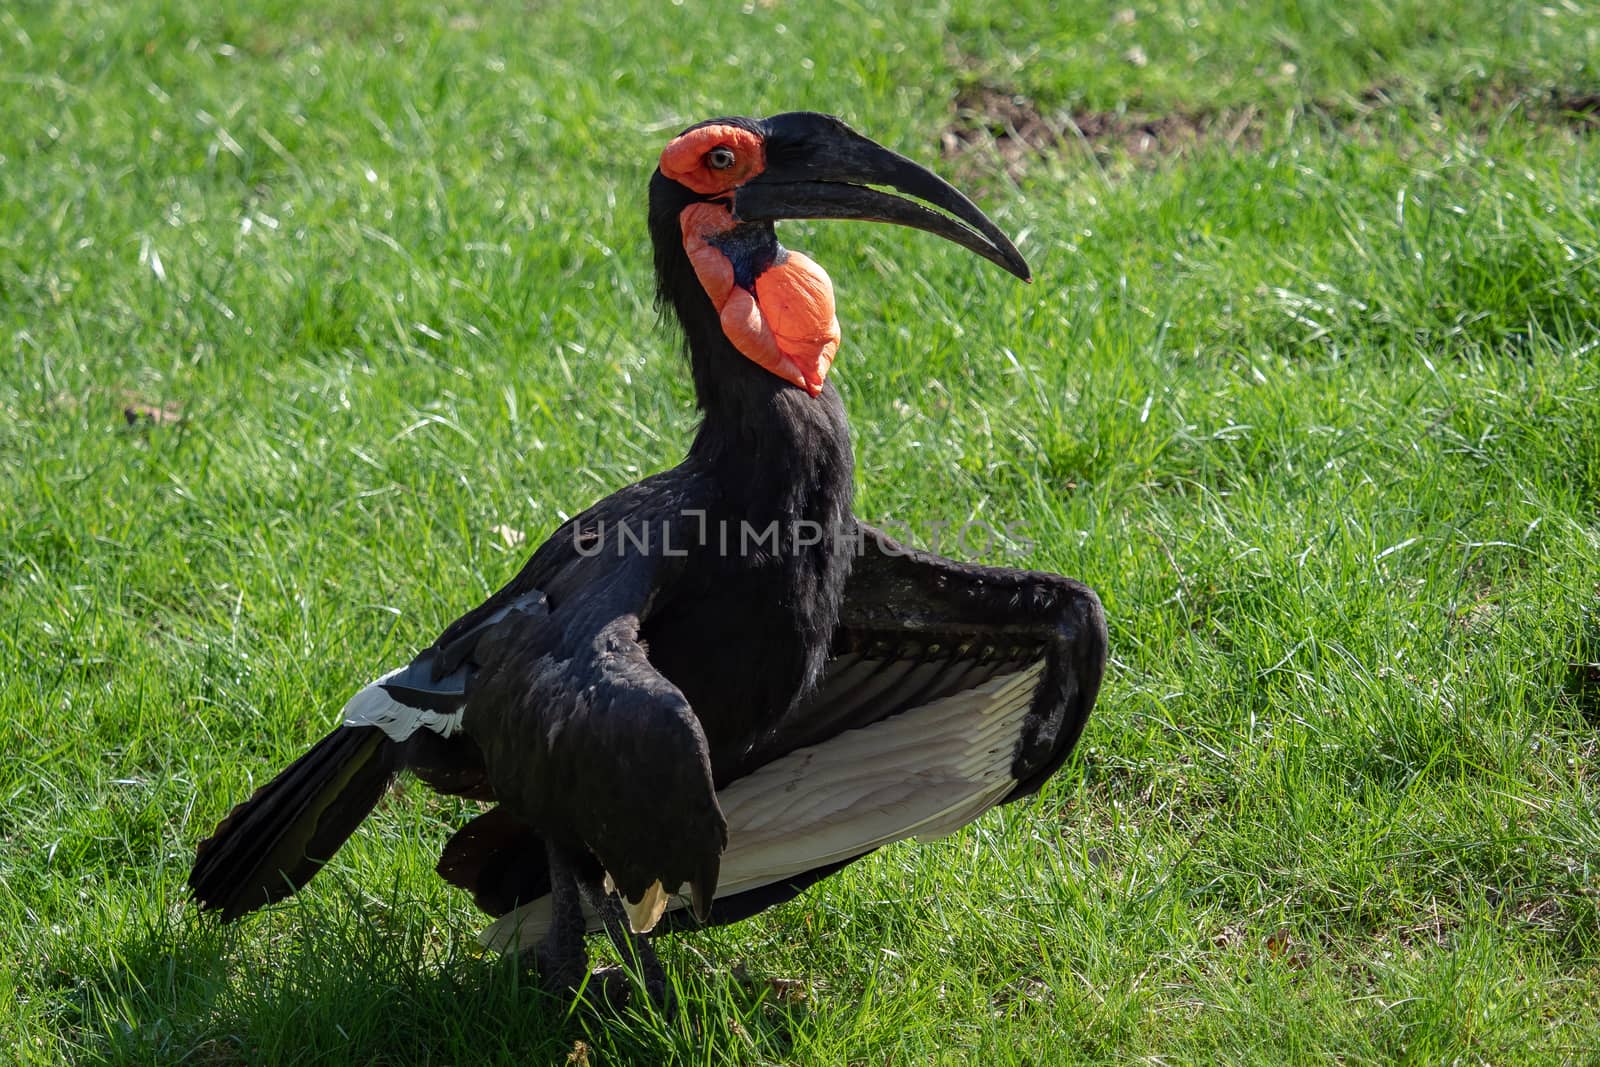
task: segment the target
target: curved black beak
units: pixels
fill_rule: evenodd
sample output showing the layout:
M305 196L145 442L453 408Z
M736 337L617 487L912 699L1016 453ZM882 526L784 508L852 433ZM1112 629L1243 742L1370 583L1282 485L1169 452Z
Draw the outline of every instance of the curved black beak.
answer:
M1024 281L1032 281L1029 266L1008 237L966 196L929 170L859 134L838 119L817 113L795 111L765 119L766 166L762 173L735 190L732 208L736 217L745 221L775 221L785 219L851 219L892 223L925 230L952 241L993 262ZM940 210L874 189L869 186L886 186Z

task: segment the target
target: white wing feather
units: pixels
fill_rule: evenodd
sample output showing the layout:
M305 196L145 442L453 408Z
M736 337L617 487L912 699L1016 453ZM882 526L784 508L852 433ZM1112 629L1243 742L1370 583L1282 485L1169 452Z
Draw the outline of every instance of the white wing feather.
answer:
M717 795L729 828L716 897L723 898L908 838L931 840L953 833L999 802L1016 785L1010 773L1015 747L1043 667L1041 663L794 752L729 785ZM479 937L486 946L502 952L536 944L550 924L550 899L545 897L519 907L491 924ZM673 910L688 906L688 899L674 895L666 905ZM600 927L599 916L588 914L591 931Z
M453 735L460 727L463 715L461 711L445 713L413 707L395 699L382 687L385 683L410 670L409 666L394 670L357 692L345 705L342 714L344 726L377 726L395 742L405 742L418 728L427 728L447 738Z

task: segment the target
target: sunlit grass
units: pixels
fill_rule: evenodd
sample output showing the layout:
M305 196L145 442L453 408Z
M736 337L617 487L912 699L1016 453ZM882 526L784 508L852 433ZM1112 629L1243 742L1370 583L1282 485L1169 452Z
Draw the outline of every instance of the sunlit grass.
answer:
M259 4L247 15L200 4L85 2L0 10L0 1008L0 1059L22 1063L563 1062L586 1049L591 1062L1557 1062L1588 1057L1600 1022L1596 783L1600 634L1600 152L1586 127L1470 96L1594 92L1595 25L1582 9L1444 3L1405 21L1382 6L1291 5L1246 17L1234 5L1161 4L1056 18L1050 7L703 6ZM652 309L643 184L664 137L702 116L813 107L840 113L895 148L936 163L956 92L976 78L1030 94L1041 107L1262 107L1260 140L1132 164L1068 151L1006 175L979 154L958 163L1035 267L1031 287L923 234L833 223L785 232L832 272L846 336L835 374L855 424L860 514L900 522L923 542L971 518L1016 532L989 557L1083 577L1106 601L1115 659L1079 758L1043 794L942 843L891 848L769 915L665 946L680 1014L570 1012L475 946L481 918L431 867L463 807L410 787L385 806L306 895L233 929L196 921L181 893L193 847L229 805L320 736L351 689L400 660L516 571L528 544L598 496L680 458L695 420L687 374ZM1328 106L1376 84L1397 103L1354 118Z

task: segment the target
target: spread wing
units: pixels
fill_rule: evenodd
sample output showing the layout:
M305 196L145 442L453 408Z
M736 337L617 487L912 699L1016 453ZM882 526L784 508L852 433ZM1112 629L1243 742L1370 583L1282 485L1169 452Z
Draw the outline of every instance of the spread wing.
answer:
M814 694L791 711L746 757L746 772L717 794L730 831L711 923L734 922L782 901L880 846L910 837L933 838L951 833L990 808L1035 792L1070 754L1097 697L1107 651L1106 629L1098 598L1081 583L1052 574L961 564L902 546L870 527L851 576L828 664ZM548 916L548 901L535 898L501 918L485 932L485 943L500 947L537 936ZM692 922L674 899L664 925L670 928Z
M596 575L598 560L588 560L582 589L551 591L548 613L508 612L477 631L470 656L476 668L467 686L462 729L479 747L494 795L516 819L559 845L592 851L630 908L636 926L651 926L668 894L684 885L705 911L715 890L726 828L713 786L707 744L695 714L680 691L653 668L638 640L639 616L647 607L656 583L656 560L606 560L608 571Z

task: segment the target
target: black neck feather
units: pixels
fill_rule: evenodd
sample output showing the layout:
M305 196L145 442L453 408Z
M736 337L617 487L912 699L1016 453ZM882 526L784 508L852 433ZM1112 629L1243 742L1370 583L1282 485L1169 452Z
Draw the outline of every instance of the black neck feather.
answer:
M653 660L693 701L715 752L743 751L753 708L765 709L756 719L777 714L809 693L826 659L854 559L853 462L849 430L841 400L831 384L815 397L758 366L737 350L722 331L720 319L684 252L678 214L693 198L657 173L651 188L650 231L654 245L658 304L683 330L702 420L684 465L709 474L711 521L735 527L748 523L761 532L776 522L779 542L769 553L718 555L699 561L712 575L713 592L685 606L686 620L675 616L651 630ZM718 660L709 675L699 642L722 634L722 647L753 647L758 654L730 662Z
M840 398L830 384L816 398L755 364L736 349L723 332L717 312L695 274L683 247L678 215L692 200L685 190L656 173L651 189L650 230L654 248L658 303L683 329L698 403L705 416L690 450L690 459L706 464L715 474L731 509L751 518L818 521L831 529L838 522L850 522L853 466L849 429Z

